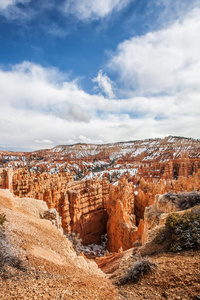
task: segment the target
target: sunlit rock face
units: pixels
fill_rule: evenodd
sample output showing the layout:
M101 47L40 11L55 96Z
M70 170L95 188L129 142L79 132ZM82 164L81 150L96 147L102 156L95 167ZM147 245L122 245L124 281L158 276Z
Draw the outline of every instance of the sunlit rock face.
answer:
M101 237L106 231L106 225L108 217L107 214L107 207L109 186L106 178L100 180L99 178L91 180L73 181L73 176L67 173L62 173L50 175L45 173L38 173L37 175L33 172L29 173L27 169L20 169L15 172L13 179L13 190L15 195L19 197L28 197L43 200L46 202L49 208L56 208L62 218L62 225L65 232L74 232L79 234L84 244L97 243L101 243Z
M63 205L63 227L66 228L70 225L71 232L79 233L82 240L84 244L99 243L101 242L101 237L106 231L106 225L108 217L107 214L108 188L107 180L94 179L94 180L80 181L69 184L67 190L67 194L65 202ZM69 206L69 214L67 212ZM69 221L69 217L70 219L70 224Z
M18 169L12 175L12 170L2 170L1 183L4 188L10 184L13 188L13 193L19 197L27 197L39 199L45 201L50 209L54 207L62 218L62 226L65 232L74 232L80 235L84 244L101 243L101 237L107 230L108 238L107 247L109 251L116 252L120 249L128 249L134 246L135 242L144 242L147 240L146 233L149 225L145 222L145 209L155 203L156 195L166 193L171 191L176 192L199 190L200 186L200 176L198 171L193 176L185 177L181 176L176 180L172 179L162 179L152 182L142 178L136 186L125 177L123 177L114 185L109 183L106 177L87 180L73 181L73 176L68 173L51 174L28 172L28 169ZM174 211L171 207L168 211Z
M13 178L13 171L12 169L8 169L0 168L0 189L9 189L11 193L13 190L12 186Z
M200 170L192 176L186 177L181 176L176 180L160 180L157 182L149 182L142 179L139 185L135 187L125 179L122 178L119 182L117 186L111 186L110 190L108 206L108 213L109 217L107 225L108 242L107 247L111 252L116 252L121 248L125 250L130 248L139 242L143 244L149 240L149 236L148 232L152 229L158 226L162 226L165 222L167 215L172 212L180 210L182 208L178 207L178 203L168 196L163 194L171 192L176 194L180 192L185 192L200 191Z
M52 149L38 151L31 153L13 153L0 151L0 165L9 166L10 170L5 168L0 170L0 188L9 189L18 197L29 197L44 200L50 209L56 209L62 219L62 226L65 232L74 232L80 235L84 244L100 243L102 234L108 233L108 242L107 246L110 251L118 251L122 249L127 249L146 240L146 228L151 225L145 225L145 209L155 203L157 194L161 195L169 192L198 191L200 187L199 173L200 169L200 141L182 138L168 137L168 138L102 145L91 145L81 144L69 146L58 146Z
M119 181L118 186L112 186L110 189L109 199L108 206L108 215L109 217L107 225L107 232L108 240L107 247L109 251L113 252L117 252L120 248L124 250L128 249L134 246L135 240L141 240L142 230L142 222L139 227L136 226L136 222L134 212L134 194L133 185L126 180L128 179L123 178Z

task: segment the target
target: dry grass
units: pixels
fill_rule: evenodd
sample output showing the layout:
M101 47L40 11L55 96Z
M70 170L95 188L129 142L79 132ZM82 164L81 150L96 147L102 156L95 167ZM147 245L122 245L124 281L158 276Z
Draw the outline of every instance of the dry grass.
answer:
M69 233L65 235L67 239L71 241L74 249L77 255L80 255L81 251L81 243L82 241L80 237L74 233Z
M139 258L137 262L133 263L126 271L125 275L119 280L118 284L121 285L125 284L129 282L137 283L145 274L155 271L157 267L157 264L150 261L150 259L146 257L147 258Z

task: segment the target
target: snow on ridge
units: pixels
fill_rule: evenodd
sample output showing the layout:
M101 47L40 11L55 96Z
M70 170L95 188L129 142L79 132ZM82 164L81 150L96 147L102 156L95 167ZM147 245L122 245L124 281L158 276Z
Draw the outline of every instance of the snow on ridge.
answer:
M60 146L56 146L56 147L52 149L52 152L60 152L64 150L64 148Z
M77 155L77 158L81 158L90 156L94 156L98 154L100 151L93 149L92 150L89 149L82 151L80 149Z
M141 153L145 152L147 150L146 147L144 148L139 148L134 151L131 156L131 157L135 157L141 155Z
M92 179L98 177L102 180L102 179L104 175L105 174L109 174L110 178L115 174L116 174L116 178L119 179L122 175L127 174L129 173L131 177L135 175L137 173L138 169L139 168L133 168L129 169L125 168L123 169L118 169L106 170L98 172L93 172L92 174L92 172L84 177L83 179Z

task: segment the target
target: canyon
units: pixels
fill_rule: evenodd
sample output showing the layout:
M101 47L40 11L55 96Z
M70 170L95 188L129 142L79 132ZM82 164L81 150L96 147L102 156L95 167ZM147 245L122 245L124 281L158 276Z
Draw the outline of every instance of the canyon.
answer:
M1 255L6 252L6 258L19 253L24 265L23 269L17 268L6 260L4 266L0 265L0 291L3 299L28 299L37 297L39 299L114 299L118 300L133 299L198 299L199 287L199 273L198 268L200 257L198 249L177 253L165 253L165 244L158 245L155 241L157 234L164 228L167 217L174 211L180 215L193 210L199 213L200 193L200 141L176 137L105 145L84 145L60 146L50 149L27 153L1 152L0 165L0 216L6 215L4 239L0 245ZM140 282L118 286L118 282L130 267L146 256L150 257L151 261L158 265L157 271L147 275ZM180 199L195 199L193 206L181 205ZM75 238L75 243L82 241L78 254L70 236Z
M146 237L145 210L155 202L156 195L171 192L200 191L200 141L196 140L174 137L167 138L103 145L87 145L81 144L69 146L60 146L47 150L42 150L30 153L19 153L1 152L0 188L8 189L18 198L28 197L45 201L50 209L56 209L62 219L62 228L66 234L73 232L81 237L83 244L100 244L102 235L107 234L107 250L111 252L123 251L146 242Z
M170 136L162 139L153 139L100 145L88 144L78 144L66 146L57 146L51 149L42 150L31 152L18 152L0 151L0 167L6 168L7 167L15 169L22 167L27 167L30 171L53 174L62 172L66 172L72 174L75 180L84 179L90 179L94 177L102 177L106 176L111 183L116 182L122 175L126 175L135 183L142 178L151 181L161 179L176 179L180 176L190 176L200 168L200 140Z

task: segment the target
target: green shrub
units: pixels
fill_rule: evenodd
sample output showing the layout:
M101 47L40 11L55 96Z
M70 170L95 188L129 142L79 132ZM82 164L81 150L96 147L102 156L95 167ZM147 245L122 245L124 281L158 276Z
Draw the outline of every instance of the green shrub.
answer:
M182 214L173 213L169 215L166 221L164 229L159 232L154 241L160 244L167 241L167 249L172 252L176 252L189 249L196 249L200 248L200 214L192 211L190 212L186 212Z
M178 199L177 200L179 207L183 210L193 207L200 204L200 193L195 191L187 193L178 193L177 196Z
M178 194L170 192L166 194L165 195L166 198L176 204L177 207L182 210L186 210L187 209L195 206L200 204L200 193L195 191L190 192L178 193Z
M119 280L118 284L120 285L124 284L128 282L132 282L135 283L139 281L145 274L155 271L157 267L157 264L150 261L149 258L145 257L147 258L139 258L137 262L133 263L126 271L125 275Z

